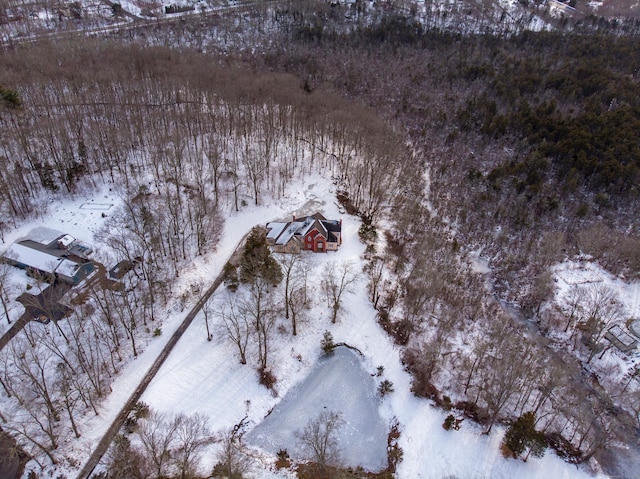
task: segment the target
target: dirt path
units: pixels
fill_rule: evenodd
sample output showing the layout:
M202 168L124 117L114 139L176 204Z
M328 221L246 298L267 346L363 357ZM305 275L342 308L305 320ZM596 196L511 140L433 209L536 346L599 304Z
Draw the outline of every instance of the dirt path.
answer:
M208 289L194 306L173 334L137 387L124 405L111 425L102 438L78 475L77 479L87 479L91 474L109 447L111 443L120 430L129 413L138 401L165 361L179 340L210 297L223 282L223 271L221 271ZM249 233L242 237L228 261L238 265L242 247Z

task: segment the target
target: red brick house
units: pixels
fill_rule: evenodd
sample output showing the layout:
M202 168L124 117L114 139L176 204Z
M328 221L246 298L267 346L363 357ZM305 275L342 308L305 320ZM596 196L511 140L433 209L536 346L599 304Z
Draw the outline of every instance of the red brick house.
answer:
M336 251L342 243L341 229L342 225L342 220L327 220L320 212L313 215L301 218L293 218L292 222L285 223L275 222L267 223L267 242L276 252L297 253L303 250L309 250L315 252L321 252Z

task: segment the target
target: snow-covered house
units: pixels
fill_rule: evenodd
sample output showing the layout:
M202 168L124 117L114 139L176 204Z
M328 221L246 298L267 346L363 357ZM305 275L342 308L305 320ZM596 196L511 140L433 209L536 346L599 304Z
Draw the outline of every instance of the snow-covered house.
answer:
M342 220L328 220L319 213L298 219L294 216L292 222L272 222L267 224L267 243L272 246L275 252L298 253L303 250L309 250L315 252L321 252L336 251L342 243Z
M12 244L0 258L1 261L24 270L33 275L38 275L51 282L56 278L71 284L77 284L94 270L94 264L90 262L84 262L79 258L77 262L71 252L76 241L72 236L53 230L41 227L31 231L27 237Z

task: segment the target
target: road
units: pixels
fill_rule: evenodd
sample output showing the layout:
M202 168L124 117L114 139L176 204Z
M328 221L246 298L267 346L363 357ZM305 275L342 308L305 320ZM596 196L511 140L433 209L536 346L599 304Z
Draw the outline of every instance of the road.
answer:
M186 330L211 296L222 283L224 274L222 270L207 290L188 314L173 334L137 387L123 406L113 422L96 447L94 451L78 474L78 479L88 479L102 457L106 452L113 440L120 430L130 412L138 401ZM248 232L240 241L227 261L237 264Z

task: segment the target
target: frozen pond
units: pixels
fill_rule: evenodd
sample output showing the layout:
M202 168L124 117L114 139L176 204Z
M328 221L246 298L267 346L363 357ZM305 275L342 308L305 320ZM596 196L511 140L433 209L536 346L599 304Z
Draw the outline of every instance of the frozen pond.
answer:
M377 471L387 467L386 453L388 426L378 413L380 399L377 393L375 381L368 372L363 369L355 353L343 346L335 349L334 355L322 357L306 379L291 389L283 399L263 421L247 434L246 438L249 444L255 445L275 454L281 449L286 449L293 459L305 459L304 455L298 445L300 441L295 436L296 431L303 429L310 419L314 419L324 410L341 413L344 423L337 435L340 457L344 465L356 467L360 466L371 471Z

